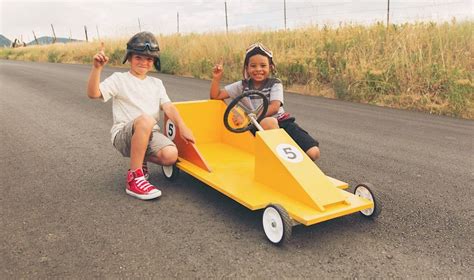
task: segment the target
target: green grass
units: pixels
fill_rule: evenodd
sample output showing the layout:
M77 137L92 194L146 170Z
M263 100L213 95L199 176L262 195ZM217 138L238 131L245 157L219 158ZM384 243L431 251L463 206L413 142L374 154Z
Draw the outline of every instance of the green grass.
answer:
M322 27L311 27L288 31L276 31L260 32L248 30L238 32L158 36L161 48L162 72L205 79L210 79L212 66L223 58L225 71L224 78L226 83L242 79L242 66L245 48L251 43L260 41L272 49L277 67L277 76L283 80L286 89L307 94L404 109L424 111L429 113L474 119L474 98L472 38L474 21L457 22L453 21L445 23L420 23L392 25L388 28L382 24L367 26L349 25L336 28ZM67 63L91 63L91 58L99 48L99 42L85 43L58 44L46 46L33 46L15 49L0 49L0 58L10 59ZM106 52L110 59L110 65L121 66L127 38L106 40Z

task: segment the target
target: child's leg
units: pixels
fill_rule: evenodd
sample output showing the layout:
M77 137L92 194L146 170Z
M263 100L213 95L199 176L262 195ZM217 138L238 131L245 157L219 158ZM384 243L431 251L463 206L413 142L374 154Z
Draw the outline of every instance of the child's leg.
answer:
M178 155L178 151L174 143L168 138L164 135L158 130L152 130L152 136L150 140L146 154L146 160L147 160L156 164L161 165L167 166L172 165L177 161Z
M114 141L114 146L126 157L130 156L130 168L127 173L126 192L128 194L143 200L153 199L158 197L161 195L161 191L147 181L146 175L142 169L142 165L148 146L153 128L156 123L155 119L150 116L144 114L124 126L116 135Z
M177 161L178 153L177 148L174 146L166 146L155 153L147 157L147 160L159 165L168 166L172 165Z
M279 127L279 125L277 119L273 117L267 117L260 121L260 124L264 130L274 129L278 129Z
M300 147L301 149L305 151L308 156L314 161L320 158L319 142L309 135L308 133L292 120L293 121L281 122L281 126Z
M144 114L138 117L134 120L133 129L133 133L131 141L130 160L130 169L132 170L141 169L147 148L150 138L151 133L156 121L153 117Z
M306 152L307 155L314 161L320 158L320 151L318 147L316 146L312 146L314 147L309 148Z

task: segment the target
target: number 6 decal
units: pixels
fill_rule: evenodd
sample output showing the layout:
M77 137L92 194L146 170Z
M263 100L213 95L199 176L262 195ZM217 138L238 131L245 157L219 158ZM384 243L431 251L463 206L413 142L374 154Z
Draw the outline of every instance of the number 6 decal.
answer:
M303 160L303 156L302 154L297 147L293 146L289 144L279 144L276 148L276 150L279 156L287 161L294 163L297 163L302 161Z
M176 129L175 125L172 121L171 119L168 119L165 126L166 131L166 135L170 140L174 140L176 133Z

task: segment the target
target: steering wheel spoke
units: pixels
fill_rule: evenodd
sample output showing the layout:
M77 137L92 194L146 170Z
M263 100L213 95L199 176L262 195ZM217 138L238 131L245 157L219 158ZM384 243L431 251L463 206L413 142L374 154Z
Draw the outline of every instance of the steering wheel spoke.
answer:
M252 119L259 123L265 116L268 109L269 101L261 91L255 90L251 90L237 97L228 105L224 114L224 124L226 128L232 132L238 133L242 133L256 126L251 122L251 118ZM235 116L236 109L239 113L243 112L245 115L245 117L241 119L248 122L243 124L236 124L234 120L229 121L229 116ZM249 102L253 99L249 97L254 97L254 100L258 98L262 100L262 104L261 102L255 110L252 103ZM238 110L239 106L242 110Z

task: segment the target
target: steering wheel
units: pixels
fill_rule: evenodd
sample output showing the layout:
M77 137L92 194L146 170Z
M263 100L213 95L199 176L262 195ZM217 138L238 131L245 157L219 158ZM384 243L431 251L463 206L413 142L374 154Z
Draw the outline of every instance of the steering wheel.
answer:
M269 106L269 101L261 91L257 90L250 90L243 94L238 96L228 105L224 114L224 124L226 128L232 132L237 133L242 133L254 127L256 122L257 124L264 118ZM246 117L249 121L241 127L236 128L232 126L229 122L229 116L231 113L235 114L240 108L244 110L239 110L244 112ZM254 109L252 103L251 105L250 99L255 99L258 98L262 99L262 104L258 108ZM244 100L242 99L247 98Z

